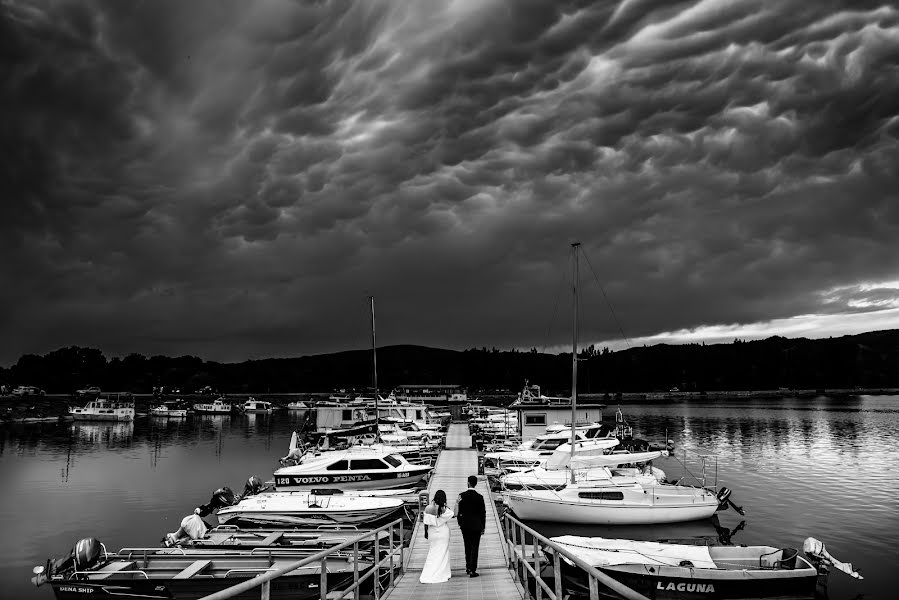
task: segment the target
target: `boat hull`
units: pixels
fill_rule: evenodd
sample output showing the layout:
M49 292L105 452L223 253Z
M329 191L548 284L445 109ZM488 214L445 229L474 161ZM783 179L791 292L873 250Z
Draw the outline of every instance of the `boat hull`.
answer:
M368 525L373 526L404 514L404 509L401 505L389 508L374 510L346 510L322 512L307 511L285 512L272 512L251 510L230 512L225 514L218 513L219 522L251 527L261 525L284 526L310 526L314 527L337 524L350 525Z
M348 490L367 490L401 488L414 486L420 483L425 476L431 471L431 467L413 467L402 471L376 472L361 474L325 472L302 474L292 474L275 471L274 476L275 485L278 490L325 488Z
M244 577L212 578L195 578L183 580L135 579L107 579L101 582L79 581L68 581L50 582L57 600L111 599L122 600L196 600L237 584L256 575L254 573ZM269 599L294 599L302 600L320 597L320 573L309 573L297 576L284 576L271 581ZM353 580L353 572L347 573L328 573L328 590L346 588ZM260 596L260 588L255 588L232 597L241 600L258 600Z
M525 520L596 525L629 525L673 523L711 518L718 509L718 503L687 504L668 506L655 505L648 503L644 505L604 503L577 504L556 499L523 493L511 492L505 502L518 518Z
M99 413L77 412L74 411L69 414L75 421L134 421L134 411L113 414L107 413Z
M817 584L817 573L812 567L789 571L692 569L673 567L658 567L651 574L644 565L596 566L601 572L652 600L737 600L760 598L784 600L814 598ZM562 561L562 579L566 591L578 595L590 596L586 573L579 568ZM598 586L600 595L609 598L622 598L600 581Z

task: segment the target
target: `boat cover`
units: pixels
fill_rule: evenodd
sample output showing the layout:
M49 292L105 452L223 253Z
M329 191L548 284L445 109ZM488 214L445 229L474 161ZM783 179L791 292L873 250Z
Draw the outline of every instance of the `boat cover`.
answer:
M618 444L617 440L612 439L611 441L603 439L588 447L579 446L576 450L573 460L569 444L565 444L556 449L546 462L546 468L552 470L562 469L570 467L577 468L586 468L635 462L645 462L661 456L660 452L605 454L606 450Z
M565 535L551 538L550 540L560 545L577 557L591 565L597 567L624 564L633 564L679 566L682 561L689 560L695 568L717 568L706 546L701 546L591 537Z

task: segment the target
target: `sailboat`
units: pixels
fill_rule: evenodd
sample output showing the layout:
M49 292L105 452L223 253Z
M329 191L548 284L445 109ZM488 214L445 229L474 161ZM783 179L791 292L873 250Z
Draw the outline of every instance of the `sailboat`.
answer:
M653 477L653 482L642 482L636 478L608 476L601 479L578 479L576 465L577 442L575 430L572 427L568 468L569 482L559 489L533 489L525 488L509 491L506 503L519 519L528 520L599 525L654 524L670 523L710 518L722 505L726 508L730 491L723 487L720 492L702 487L658 483ZM573 243L572 248L573 276L573 292L572 407L572 423L576 422L577 389L578 271L579 243Z

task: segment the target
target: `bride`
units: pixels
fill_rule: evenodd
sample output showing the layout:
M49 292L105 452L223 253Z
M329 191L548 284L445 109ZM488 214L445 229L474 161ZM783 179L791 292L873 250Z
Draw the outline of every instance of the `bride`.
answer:
M420 578L420 583L439 583L447 581L451 577L449 547L450 533L448 524L455 514L446 507L446 493L442 490L438 490L435 494L432 502L425 510L424 518L425 532L425 538L429 540L429 551Z

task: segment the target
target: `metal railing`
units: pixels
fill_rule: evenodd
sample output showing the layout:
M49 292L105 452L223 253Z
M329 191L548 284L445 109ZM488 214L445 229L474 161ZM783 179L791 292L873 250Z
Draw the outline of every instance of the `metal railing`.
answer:
M340 600L352 592L354 600L360 600L360 585L373 577L374 599L379 600L381 594L380 587L380 574L386 566L389 573L387 588L395 586L395 571L403 572L405 555L403 519L397 519L389 523L364 533L345 542L289 564L282 568L268 572L202 598L199 600L223 600L231 598L255 588L260 588L260 600L269 600L271 581L281 576L308 565L319 563L320 569L319 591L321 600ZM328 591L328 557L352 546L353 566L353 583L335 595L335 590ZM359 568L360 553L358 544L373 537L374 564L367 573L360 575ZM387 555L381 559L381 539L379 533L387 531Z
M565 596L562 578L562 556L585 572L588 580L589 596L591 600L599 600L599 582L629 600L648 600L646 597L598 570L574 555L564 548L548 539L509 514L505 514L502 518L509 559L508 567L518 579L523 588L528 589L528 576L532 577L535 582L534 600L543 600L544 594L551 600L563 600ZM541 556L543 552L542 547L552 548L553 574L552 588L541 575ZM530 544L532 553L528 556L527 549ZM527 543L527 535L531 536L531 544Z

